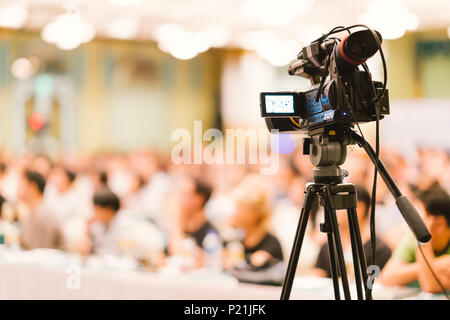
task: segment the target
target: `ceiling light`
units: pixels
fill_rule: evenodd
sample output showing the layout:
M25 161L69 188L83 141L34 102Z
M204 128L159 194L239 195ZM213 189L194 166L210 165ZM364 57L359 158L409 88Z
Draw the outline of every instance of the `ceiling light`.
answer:
M414 13L410 12L406 12L405 21L405 26L407 30L412 31L417 29L419 24L419 22L418 18Z
M175 57L182 60L187 60L193 58L199 53L205 51L209 48L209 45L200 38L196 33L188 31L176 24L165 24L156 28L155 36L158 42L158 47L163 51L169 53Z
M17 1L8 5L7 5L0 8L0 26L7 28L16 28L14 29L22 28L25 24L28 16L28 12L24 1Z
M111 37L121 39L132 39L136 37L138 32L139 26L139 19L131 17L122 17L112 22L108 29L108 33Z
M303 16L310 10L313 4L313 0L279 0L275 1L271 0L245 0L242 4L241 9L243 14L247 17L256 19L262 24L266 26L282 26L287 25L293 21L296 17Z
M28 78L33 75L36 70L36 64L33 64L33 63L30 59L23 57L17 59L12 63L11 68L11 72L13 76L22 80L24 80Z
M328 31L325 27L317 25L312 25L310 26L300 27L299 29L298 36L301 44L305 46L310 44L310 43L318 38L324 34Z
M299 44L295 41L278 37L276 34L270 31L257 31L253 32L248 32L243 35L240 42L244 48L255 51L265 60L275 66L284 66L291 62L300 49Z
M207 38L212 48L213 47L222 47L228 44L230 39L230 32L225 29L225 28L217 26L211 26L206 28L202 31L203 35Z
M111 5L120 7L133 6L141 4L144 1L142 0L108 0L108 1Z
M95 30L93 26L82 19L78 10L69 10L65 13L59 15L42 29L41 36L47 42L56 44L57 47L63 50L70 50L75 48L84 43L91 41L95 35Z
M380 32L384 39L394 39L402 37L406 30L414 30L418 27L419 23L417 16L408 10L403 0L371 0L367 9L360 17L361 21Z
M158 27L155 32L154 35L158 43L158 47L163 51L169 53L178 59L187 60L197 56L199 53L207 51L211 47L223 46L229 41L229 33L220 27L208 27L200 31L189 31L179 25L170 23L168 24L164 24Z

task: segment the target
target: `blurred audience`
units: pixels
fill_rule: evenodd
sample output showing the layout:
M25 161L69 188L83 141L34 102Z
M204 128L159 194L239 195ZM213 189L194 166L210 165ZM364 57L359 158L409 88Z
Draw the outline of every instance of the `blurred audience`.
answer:
M425 202L425 211L424 220L431 233L432 237L431 241L426 244L418 244L411 232L407 234L398 246L394 253L392 258L386 266L381 275L382 283L388 286L397 286L404 285L419 286L422 290L435 293L442 292L442 285L446 290L450 290L450 196L442 192L440 195L429 195ZM435 278L435 274L441 283L440 285Z
M128 153L103 152L93 155L61 154L55 160L43 154L34 155L27 152L15 155L0 153L0 242L9 245L20 245L23 249L56 248L91 256L115 255L134 258L143 265L157 268L168 267L172 264L182 266L182 270L204 268L216 271L223 268L242 281L273 284L281 283L296 231L306 183L312 180L312 163L298 150L286 155L280 155L280 166L277 174L269 176L259 175L259 164L174 164L167 158L152 150L139 150ZM397 149L381 149L381 156L403 193L407 195L424 216L434 239L421 248L441 282L448 288L449 250L448 192L450 185L450 159L449 152L420 147L415 154L401 154ZM419 285L423 290L437 292L441 290L432 275L382 179L378 179L376 203L376 264L382 268L382 282L386 285ZM368 266L372 263L369 225L370 197L373 175L373 166L362 150L350 148L344 167L351 173L346 181L357 184L358 202L357 212ZM309 223L300 258L298 273L310 273L325 277L330 276L329 259L325 233L320 232L319 224L323 222L323 209L316 203ZM349 232L346 212L337 212L347 264L352 269Z

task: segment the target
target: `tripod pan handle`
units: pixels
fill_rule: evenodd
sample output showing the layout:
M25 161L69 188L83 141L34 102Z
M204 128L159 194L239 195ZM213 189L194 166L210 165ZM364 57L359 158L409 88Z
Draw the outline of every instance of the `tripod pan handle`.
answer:
M396 199L396 204L407 223L412 231L419 242L424 243L428 242L431 238L431 235L427 227L419 214L408 198L403 195Z

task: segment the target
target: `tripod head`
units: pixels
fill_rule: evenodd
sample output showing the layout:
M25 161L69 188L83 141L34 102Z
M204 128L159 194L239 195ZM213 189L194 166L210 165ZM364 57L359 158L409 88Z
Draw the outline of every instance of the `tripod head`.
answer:
M303 139L303 154L309 155L311 162L315 167L313 170L313 174L314 182L319 183L324 183L332 185L342 183L344 178L348 176L348 172L340 167L345 161L347 154L347 145L355 143L351 138L350 128L343 126L333 126L331 127L322 127L308 132L309 137Z

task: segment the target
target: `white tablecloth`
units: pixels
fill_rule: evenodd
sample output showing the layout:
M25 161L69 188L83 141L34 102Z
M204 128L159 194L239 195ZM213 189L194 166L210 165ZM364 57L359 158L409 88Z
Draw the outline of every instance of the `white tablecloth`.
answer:
M277 287L244 284L210 279L199 280L188 275L172 277L146 272L128 272L97 270L87 270L81 269L80 287L70 289L67 283L69 275L64 268L5 263L0 263L0 299L255 299L259 300L270 299L279 299L281 288ZM324 298L319 294L309 294L294 292L291 298L300 299L311 298L315 299Z
M0 299L184 299L188 300L205 299L221 299L238 300L242 299L257 300L279 299L282 287L256 285L239 283L234 279L223 275L212 275L207 273L195 272L185 274L157 273L127 270L126 265L122 264L122 271L119 267L119 261L114 263L115 268L105 266L91 265L87 267L81 267L80 261L59 253L42 251L28 252L10 252L9 250L0 252ZM334 299L331 279L300 277L294 283L290 299ZM374 287L373 298L390 299L405 297L411 297L415 292L408 289L388 289L380 287ZM356 298L356 294L352 285L352 297ZM75 275L79 275L79 281L73 281ZM421 296L421 299L433 298Z

